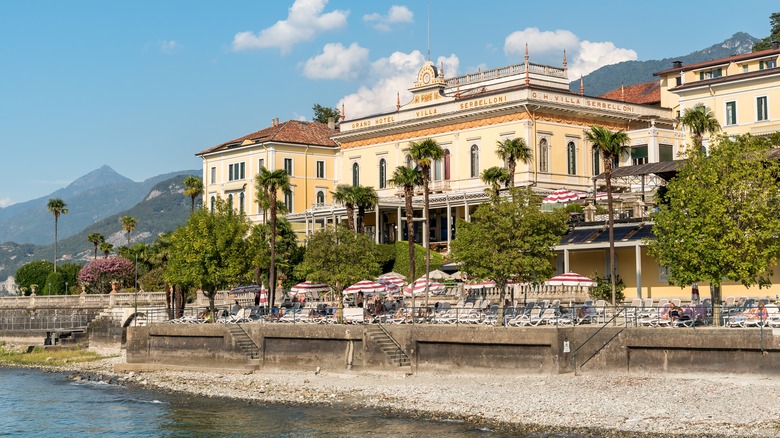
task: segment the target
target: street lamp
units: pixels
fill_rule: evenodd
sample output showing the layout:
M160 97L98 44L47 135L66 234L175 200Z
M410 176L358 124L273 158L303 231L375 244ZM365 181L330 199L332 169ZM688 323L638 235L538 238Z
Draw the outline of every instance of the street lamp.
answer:
M135 267L134 296L134 311L135 315L133 320L134 324L134 326L137 326L138 310L138 282L137 278L138 274L137 269L137 262L138 256L136 253L135 258Z

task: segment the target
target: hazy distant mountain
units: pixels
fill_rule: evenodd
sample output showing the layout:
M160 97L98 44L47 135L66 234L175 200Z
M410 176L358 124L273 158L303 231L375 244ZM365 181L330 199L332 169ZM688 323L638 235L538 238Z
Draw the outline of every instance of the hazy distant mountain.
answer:
M108 166L104 166L79 178L66 187L46 196L0 209L0 243L9 241L20 243L47 244L54 241L54 224L53 217L47 209L48 200L52 198L62 198L70 212L60 217L58 229L60 241L107 217L130 208L142 200L152 187L159 182L180 174L193 175L201 175L199 170L180 171L156 176L141 182L135 182L119 174Z
M61 261L85 262L93 258L94 246L86 240L90 233L100 233L117 248L127 244L126 236L121 227L121 218L126 215L136 218L138 222L135 230L131 235L131 245L137 243L152 243L160 233L169 232L184 224L190 213L190 198L183 194L183 181L189 175L198 175L197 171L185 171L166 175L170 177L155 184L141 201L128 210L122 211L102 219L71 236L60 240L58 244L58 253ZM15 273L17 268L30 261L43 259L50 260L53 255L53 243L45 245L19 244L7 242L0 244L0 282Z
M583 77L586 95L597 96L620 87L622 82L625 86L657 80L653 73L672 68L673 61L682 61L683 65L691 64L750 52L754 43L759 40L746 33L739 32L722 42L684 56L676 56L659 60L637 61L628 61L602 67ZM579 92L580 82L578 78L570 84L570 91Z

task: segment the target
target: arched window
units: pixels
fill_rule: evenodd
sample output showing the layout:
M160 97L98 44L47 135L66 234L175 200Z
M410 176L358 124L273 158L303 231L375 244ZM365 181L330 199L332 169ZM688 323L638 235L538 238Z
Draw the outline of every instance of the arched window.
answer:
M444 179L446 180L450 180L450 151L447 149L445 149L444 154Z
M287 209L287 213L293 213L293 196L292 191L289 191L284 193L284 202Z
M383 189L387 187L387 170L386 161L384 158L379 160L379 189Z
M593 176L596 176L600 174L601 157L598 149L594 148L592 153L593 159Z
M569 175L576 175L577 170L576 165L576 147L574 142L569 142L567 145L567 170Z
M244 192L240 192L239 195L239 213L243 214L244 212L245 196Z
M352 166L352 180L353 186L358 186L359 184L359 165L356 161Z
M325 195L323 191L317 191L316 196L316 203L319 205L324 205L325 203Z
M213 213L215 210L215 202L216 204L215 196L211 196L210 199L210 211Z
M433 168L434 172L433 179L439 182L442 178L442 160L435 160L433 164Z
M549 148L548 144L547 139L542 139L539 144L539 171L545 173L549 172Z
M227 200L228 206L231 212L232 212L233 208L233 195L232 193L228 195L228 199Z
M471 146L470 153L470 176L473 178L479 177L479 147L475 144Z

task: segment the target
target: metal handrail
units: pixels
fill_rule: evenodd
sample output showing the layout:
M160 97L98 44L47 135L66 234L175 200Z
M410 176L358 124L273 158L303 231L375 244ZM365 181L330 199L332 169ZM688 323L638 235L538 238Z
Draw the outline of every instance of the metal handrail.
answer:
M586 345L590 341L598 334L608 325L616 319L621 313L625 311L625 307L620 309L607 321L587 339L581 344L578 347L572 354L572 362L574 367L575 375L577 371L577 355L580 349ZM617 336L617 335L611 338L601 347L589 358L581 365L583 365L589 361L593 357L597 354Z
M408 360L409 358L408 354L404 351L402 347L389 332L383 325L381 322L377 321L376 320L376 324L388 339L390 339L396 347L397 351L398 351L404 355Z

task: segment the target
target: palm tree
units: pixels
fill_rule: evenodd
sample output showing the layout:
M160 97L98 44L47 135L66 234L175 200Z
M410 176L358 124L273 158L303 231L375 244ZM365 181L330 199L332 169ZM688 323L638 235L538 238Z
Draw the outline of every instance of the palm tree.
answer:
M430 169L433 162L437 160L441 160L444 156L444 151L435 139L427 138L417 142L410 142L410 154L417 164L422 172L424 201L423 199L425 231L423 238L426 248L426 307L428 298L428 288L430 268L430 238L428 229L430 225L429 204L429 195Z
M123 216L121 220L122 228L126 233L127 239L127 245L130 246L131 237L131 233L135 230L137 223L137 219L131 216Z
M291 189L289 176L284 168L273 171L269 171L266 167L262 167L256 177L257 187L261 187L269 196L269 203L271 230L270 237L270 265L269 274L270 306L272 309L275 302L276 274L276 259L277 215L278 206L277 203L277 192L289 193Z
M414 227L413 223L414 215L412 204L414 192L414 188L422 184L422 174L418 169L404 166L398 166L393 173L389 182L397 187L403 187L404 191L405 210L407 223L408 246L410 265L410 273L409 282L415 281L415 254ZM412 297L412 307L414 307L414 294ZM399 235L402 230L398 230Z
M57 266L57 252L58 230L58 220L61 214L67 214L69 210L65 207L67 207L65 203L62 199L58 198L49 199L47 206L48 210L54 215L55 223L54 221L55 229L54 254L54 272L56 272Z
M507 169L497 166L484 169L480 177L483 182L487 184L490 184L491 188L485 190L489 192L497 203L499 196L500 185L509 186L512 174Z
M204 193L203 181L199 178L195 176L190 175L185 179L183 183L185 187L184 194L185 196L189 196L191 199L191 213L194 212L196 198Z
M355 224L355 216L356 196L355 186L345 184L341 184L336 187L336 191L331 193L334 202L342 204L345 206L348 218L348 226L350 230L356 231Z
M614 214L611 177L613 160L618 159L628 152L630 148L628 144L630 140L627 134L621 130L614 132L606 128L599 126L592 126L590 130L585 132L585 136L588 141L592 143L592 147L601 154L604 166L604 170L608 203L608 221L610 256L610 265L611 299L613 307L615 304L615 283L616 279L615 264L614 233Z
M96 259L97 255L98 247L101 243L105 241L103 234L99 233L92 233L88 235L87 240L94 245L94 259Z
M364 218L366 209L376 206L378 203L378 196L376 191L373 187L367 186L357 186L353 188L355 204L358 209L358 233L364 233L365 229Z
M720 130L720 125L717 119L711 110L701 103L691 108L685 109L681 121L682 125L690 130L694 137L693 139L694 145L698 151L703 150L703 136L706 132L712 135L716 133Z
M506 163L509 176L508 187L514 187L515 170L517 162L520 161L526 164L530 163L532 159L532 152L531 148L527 146L523 138L516 138L512 139L507 139L502 142L497 140L497 145L496 154Z
M113 249L113 244L106 242L102 242L99 246L99 250L104 253L106 259L109 255Z

